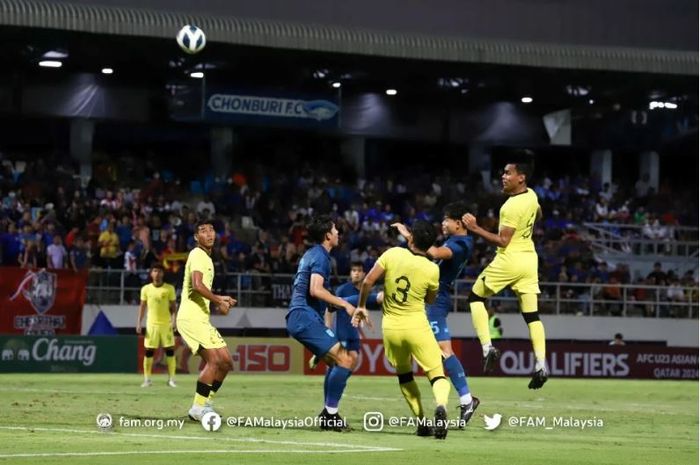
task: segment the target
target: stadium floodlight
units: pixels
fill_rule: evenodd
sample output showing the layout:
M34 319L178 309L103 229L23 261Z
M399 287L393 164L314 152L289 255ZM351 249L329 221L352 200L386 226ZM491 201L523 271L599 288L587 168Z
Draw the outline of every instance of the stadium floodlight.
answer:
M385 94L389 96L394 96L398 93L396 89L390 88L388 89L386 89Z
M589 99L588 102L591 106L592 105L595 103L595 100L593 99Z
M656 101L652 101L650 102L649 103L649 110L662 109L677 109L678 105L676 103L670 102Z
M193 78L197 79L201 79L204 77L204 73L202 72L196 71L198 72L194 72L190 73L190 77Z
M529 96L525 96L521 98L521 102L527 104L531 103L533 102L533 98Z
M110 75L114 73L114 70L111 68L106 67L101 70L102 74L105 74Z
M43 60L38 63L40 67L56 68L60 68L62 66L62 62L61 61L53 60Z
M333 81L331 85L333 88L337 89L341 88L342 85L341 82L337 81Z

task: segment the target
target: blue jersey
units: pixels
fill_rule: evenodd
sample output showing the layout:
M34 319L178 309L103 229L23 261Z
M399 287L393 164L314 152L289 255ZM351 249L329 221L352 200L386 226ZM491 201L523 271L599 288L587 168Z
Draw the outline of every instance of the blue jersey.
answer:
M452 252L452 258L447 260L442 260L438 263L440 270L438 295L435 301L432 305L427 305L427 316L431 326L438 341L450 340L451 336L449 330L447 322L447 316L452 306L451 292L454 282L459 276L471 256L473 244L472 238L468 236L451 236L443 243L443 247L449 248Z
M462 270L466 265L471 256L473 247L473 239L469 236L451 236L443 243L443 247L449 248L452 252L452 258L448 260L442 260L438 263L440 271L439 282L439 293L450 292L455 280L458 278Z
M336 312L336 332L338 332L342 329L352 332L351 329L357 331L352 325L350 315L343 309L338 309ZM359 295L359 291L350 281L339 286L336 290L335 294L337 297L344 298Z
M330 291L330 256L326 250L320 245L316 245L307 251L300 260L297 271L293 281L291 301L289 306L290 310L296 308L309 308L315 311L322 316L327 306L325 302L315 298L310 295L310 282L312 274L320 274L324 279L324 287Z

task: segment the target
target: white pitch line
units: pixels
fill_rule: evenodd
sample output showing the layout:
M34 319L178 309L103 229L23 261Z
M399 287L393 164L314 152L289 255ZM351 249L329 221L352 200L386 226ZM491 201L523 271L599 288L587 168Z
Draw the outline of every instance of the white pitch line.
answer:
M330 450L326 451L316 450L303 450L295 449L277 450L271 449L249 450L234 450L230 449L210 450L174 450L152 451L126 451L82 452L31 453L7 454L0 454L0 459L7 458L25 458L48 457L89 456L109 456L132 455L149 455L172 454L250 454L271 453L316 454L332 454L355 453L396 451L401 449L388 449L366 450L353 449L347 450Z
M370 452L401 451L402 449L361 445L336 443L314 442L270 440L266 439L250 438L214 437L200 436L192 436L157 434L137 433L131 433L116 431L105 432L97 430L84 430L61 428L31 427L18 426L0 426L0 429L11 430L38 431L68 433L99 434L104 435L116 434L124 436L163 439L192 440L212 440L229 442L260 443L283 445L309 446L345 448L349 450L365 451Z
M30 392L43 393L66 394L71 394L108 395L122 395L126 394L141 395L155 395L159 393L158 391L150 391L150 392L142 390L130 393L123 391L96 391L74 390L47 389L31 388L14 388L0 387L0 392Z

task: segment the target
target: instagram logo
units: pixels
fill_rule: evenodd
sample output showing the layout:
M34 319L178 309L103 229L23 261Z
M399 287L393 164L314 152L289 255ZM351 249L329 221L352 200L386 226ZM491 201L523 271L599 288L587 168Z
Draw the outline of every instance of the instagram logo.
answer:
M383 430L384 426L384 415L380 412L367 412L364 416L363 423L363 427L365 431L370 432L378 432Z

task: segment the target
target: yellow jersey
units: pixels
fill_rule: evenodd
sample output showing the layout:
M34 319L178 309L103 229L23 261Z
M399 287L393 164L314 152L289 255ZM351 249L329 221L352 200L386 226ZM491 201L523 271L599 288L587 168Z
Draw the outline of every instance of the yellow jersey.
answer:
M185 267L180 306L178 312L178 319L202 319L207 320L210 313L209 305L210 301L194 290L192 280L192 272L197 271L201 272L203 276L202 283L209 289L211 289L214 277L214 266L211 257L201 247L196 247L189 253Z
M395 247L388 250L381 255L377 262L385 271L384 282L383 321L382 325L384 329L412 329L421 328L428 324L425 307L425 296L430 291L437 291L439 283L439 267L425 256L417 255L408 249Z
M158 287L151 283L142 287L140 295L140 300L147 303L147 325L170 325L170 304L176 300L175 288L172 285L165 283Z
M532 238L533 230L539 208L538 197L532 189L528 188L525 192L510 196L502 206L499 215L499 229L505 227L514 228L515 231L508 246L504 248L498 247L497 253L535 252L535 247Z

